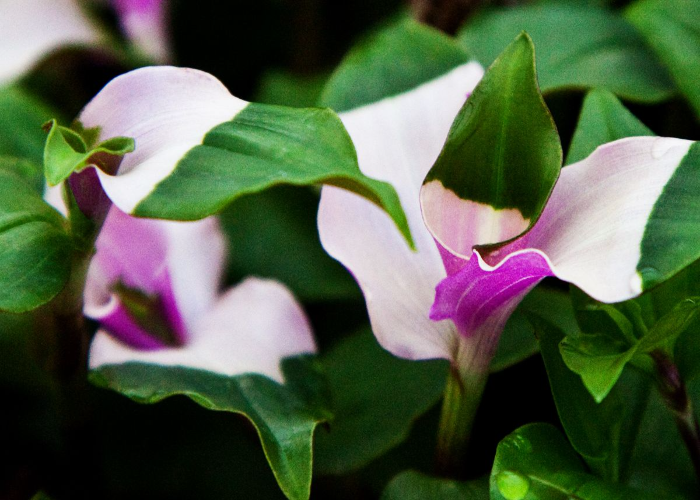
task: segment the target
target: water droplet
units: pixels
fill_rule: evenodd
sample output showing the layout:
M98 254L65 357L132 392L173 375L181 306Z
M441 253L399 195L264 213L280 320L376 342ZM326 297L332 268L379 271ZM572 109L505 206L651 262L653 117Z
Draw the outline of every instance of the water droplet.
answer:
M646 267L639 270L638 272L641 278L642 285L644 289L647 289L662 281L663 277L662 273L658 269L651 267Z
M528 478L515 472L509 471L508 470L499 472L496 478L496 482L499 492L508 500L522 500L527 495L530 486L530 482Z

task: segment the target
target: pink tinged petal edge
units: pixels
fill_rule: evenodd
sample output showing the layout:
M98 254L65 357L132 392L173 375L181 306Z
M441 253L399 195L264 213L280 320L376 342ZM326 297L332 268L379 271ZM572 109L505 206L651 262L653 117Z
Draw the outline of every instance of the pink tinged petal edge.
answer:
M51 51L61 46L71 44L92 44L100 39L98 32L80 8L76 0L0 0L0 85L20 76Z
M276 281L254 278L249 278L222 295L209 311L201 317L192 331L190 340L184 347L145 351L132 348L111 337L103 331L98 332L91 346L89 360L90 368L132 362L139 362L169 366L181 366L210 371L229 376L247 373L260 373L282 383L284 379L280 369L280 362L284 357L317 352L309 323L301 307L286 287Z
M171 174L179 160L193 147L200 144L208 131L219 124L233 119L248 103L231 95L221 82L207 73L198 70L165 66L156 66L137 69L113 79L88 104L78 118L86 128L100 127L99 142L119 135L135 138L136 151L125 156L115 176L97 169L103 188L112 201L124 212L132 213L137 205L151 193L157 184Z
M423 179L439 154L455 116L484 73L478 63L468 63L410 92L344 113L340 116L356 147L360 169L369 176L390 182L397 191L407 216L417 251L411 251L387 215L370 202L352 193L328 186L323 187L318 217L318 225L322 243L327 252L350 270L363 290L374 333L382 346L397 356L412 359L442 358L453 359L461 338L449 322L435 323L428 318L435 287L445 274L439 254L430 235L423 224L418 197Z
M123 29L128 38L146 55L159 62L167 62L171 57L171 51L168 30L166 4L165 0L113 0L112 2L120 20Z

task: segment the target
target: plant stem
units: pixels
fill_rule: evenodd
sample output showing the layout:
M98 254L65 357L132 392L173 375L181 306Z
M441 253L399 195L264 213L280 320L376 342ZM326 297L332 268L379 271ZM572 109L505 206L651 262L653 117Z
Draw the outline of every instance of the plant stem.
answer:
M677 367L666 353L657 349L650 354L655 363L657 375L657 386L667 406L673 415L682 438L690 455L698 479L700 482L700 428L684 383Z
M453 477L460 477L460 465L469 440L474 419L483 391L487 375L486 373L464 376L456 369L452 367L449 374L445 390L438 431L436 457L436 466L438 474Z

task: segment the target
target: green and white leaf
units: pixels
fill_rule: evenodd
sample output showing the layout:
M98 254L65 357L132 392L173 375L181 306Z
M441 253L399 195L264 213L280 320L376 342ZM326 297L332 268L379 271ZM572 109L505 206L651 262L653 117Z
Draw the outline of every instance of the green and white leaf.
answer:
M287 383L283 386L264 376L256 374L241 375L230 377L191 368L140 363L136 362L114 365L103 365L90 371L90 379L96 385L117 391L140 403L156 403L171 396L184 395L207 409L242 414L252 422L258 433L267 459L283 492L292 500L309 498L312 469L312 439L316 426L331 419L332 415L328 409L328 396L318 361L308 356L285 359L281 365Z

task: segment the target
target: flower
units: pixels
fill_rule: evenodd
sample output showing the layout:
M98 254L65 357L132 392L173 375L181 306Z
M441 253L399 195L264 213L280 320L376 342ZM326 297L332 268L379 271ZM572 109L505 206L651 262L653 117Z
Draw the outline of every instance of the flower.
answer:
M195 222L177 222L134 218L113 207L107 217L96 243L96 252L88 270L84 311L87 316L100 322L100 328L90 348L89 367L138 361L163 365L177 365L206 370L230 376L250 372L260 373L280 382L284 381L278 364L282 358L303 353L315 352L313 336L304 312L287 289L276 281L250 278L220 295L219 288L226 246L215 217Z
M169 60L171 52L168 33L166 0L112 0L112 4L117 12L121 26L127 36L137 48L154 61L164 62Z
M459 370L485 373L506 320L526 293L547 275L573 283L599 300L610 302L629 299L683 268L698 257L692 234L672 224L689 220L690 214L668 212L675 196L691 196L675 186L692 173L682 165L694 156L690 141L669 138L637 137L605 144L584 160L563 169L542 215L530 230L520 235L529 225L516 209L501 209L461 198L434 179L420 186L440 152L454 118L482 74L467 65L403 94L340 115L354 142L363 172L391 183L400 194L418 251L410 252L383 213L355 195L324 186L318 218L322 246L353 273L364 292L374 332L381 344L395 355L412 359L447 357ZM672 251L664 264L663 247Z

